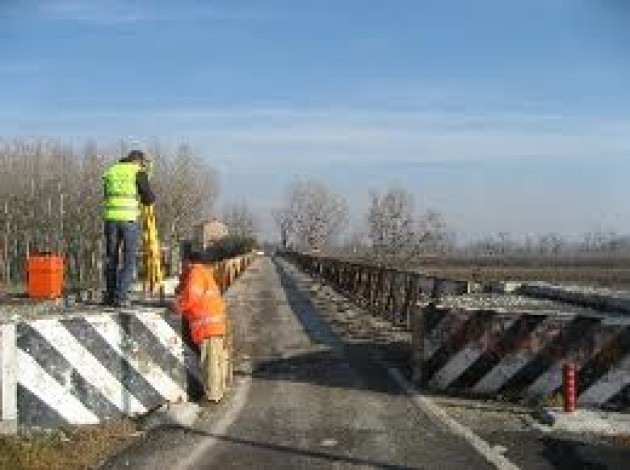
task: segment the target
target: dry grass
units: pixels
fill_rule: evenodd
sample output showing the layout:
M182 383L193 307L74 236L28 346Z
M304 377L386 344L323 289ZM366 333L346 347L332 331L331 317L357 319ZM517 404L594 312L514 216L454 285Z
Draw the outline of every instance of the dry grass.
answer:
M0 436L0 469L15 470L74 470L95 469L103 463L106 458L120 451L140 436L134 423L130 420L120 419L93 426L70 427L48 432L38 432L27 435L9 436Z

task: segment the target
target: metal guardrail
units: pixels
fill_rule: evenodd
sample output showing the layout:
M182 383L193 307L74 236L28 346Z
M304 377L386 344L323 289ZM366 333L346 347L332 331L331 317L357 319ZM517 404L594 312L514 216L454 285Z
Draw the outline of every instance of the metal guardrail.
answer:
M251 253L209 264L213 271L221 292L224 293L245 270L249 267L256 257L257 256Z
M385 318L395 325L411 329L413 312L424 303L436 302L442 295L455 295L469 293L475 289L476 284L468 281L448 279L429 275L419 272L399 270L380 266L345 261L337 259L294 252L286 252L281 255L294 263L312 276L330 285L358 305L374 314Z

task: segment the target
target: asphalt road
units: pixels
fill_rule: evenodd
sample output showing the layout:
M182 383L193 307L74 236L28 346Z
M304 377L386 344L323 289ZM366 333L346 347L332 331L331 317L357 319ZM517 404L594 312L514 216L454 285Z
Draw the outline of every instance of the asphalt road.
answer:
M368 349L349 348L318 314L287 272L267 257L257 261L234 287L227 298L235 330L238 380L227 399L217 407L209 407L193 429L163 429L150 433L143 441L108 463L104 468L225 469L377 468L386 469L484 469L492 467L469 443L420 409L392 380L385 369L373 360Z

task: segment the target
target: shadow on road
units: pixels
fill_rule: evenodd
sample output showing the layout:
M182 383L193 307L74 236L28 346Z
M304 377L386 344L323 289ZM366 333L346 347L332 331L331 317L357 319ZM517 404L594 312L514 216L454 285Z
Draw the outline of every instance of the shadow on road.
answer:
M263 450L300 457L322 460L328 462L332 465L337 464L345 464L387 470L413 470L418 467L402 466L385 462L344 455L335 454L335 453L271 443L206 432L204 431L191 428L172 426L164 429L183 431L189 434L215 439L223 443ZM318 443L313 443L314 447L321 445Z
M290 307L314 346L307 351L286 351L284 357L260 361L253 365L252 376L271 380L287 380L337 388L360 389L383 393L399 395L404 394L389 378L386 370L371 359L375 356L393 358L403 370L407 365L409 354L409 345L398 343L374 343L365 338L355 342L345 342L318 312L307 295L300 291L296 283L275 259L274 265L287 298Z
M314 384L324 387L368 390L374 392L398 395L403 393L389 378L386 371L368 359L373 352L371 345L345 345L341 356L337 350L319 351L293 355L289 357L259 362L254 365L251 377L268 380L281 380ZM343 364L349 364L350 369Z
M627 469L630 461L630 448L597 443L585 442L578 442L573 440L554 437L546 437L542 439L543 447L542 456L557 469L562 470L602 470Z

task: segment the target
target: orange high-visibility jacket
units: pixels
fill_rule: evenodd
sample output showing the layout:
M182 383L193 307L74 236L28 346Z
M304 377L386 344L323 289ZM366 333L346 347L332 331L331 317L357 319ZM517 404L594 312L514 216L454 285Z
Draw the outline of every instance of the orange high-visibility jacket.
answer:
M202 264L192 263L190 267L181 274L177 293L176 304L178 309L189 323L193 341L197 344L212 336L221 336L226 334L226 318L225 305L219 289L211 270Z

